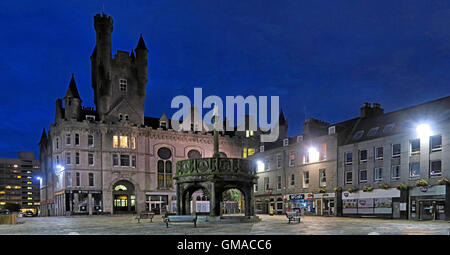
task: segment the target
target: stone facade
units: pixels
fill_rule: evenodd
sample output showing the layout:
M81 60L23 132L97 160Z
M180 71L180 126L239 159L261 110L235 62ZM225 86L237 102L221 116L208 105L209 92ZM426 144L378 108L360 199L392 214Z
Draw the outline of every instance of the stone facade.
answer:
M147 78L147 51L142 35L135 50L136 54L120 51L111 58L111 46L112 18L106 15L95 15L94 26L97 32L97 44L91 57L92 69L92 80L96 109L83 107L73 74L65 97L56 101L55 121L50 127L48 134L44 133L39 144L41 165L44 174L41 189L41 215L60 215L135 212L152 210L158 213L165 211L174 212L177 198L173 178L176 173L175 165L177 161L191 157L213 157L213 136L211 132L195 131L177 132L171 129L170 121L164 113L160 118L144 117L144 109ZM240 158L244 147L248 147L243 134L228 132L220 135L220 145L222 156Z

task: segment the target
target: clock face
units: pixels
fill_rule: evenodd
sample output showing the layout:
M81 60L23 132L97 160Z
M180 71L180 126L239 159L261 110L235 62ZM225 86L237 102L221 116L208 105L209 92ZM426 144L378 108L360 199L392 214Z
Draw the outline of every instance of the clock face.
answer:
M171 150L165 147L161 148L157 151L158 155L161 159L168 159L170 158L172 153L171 154Z

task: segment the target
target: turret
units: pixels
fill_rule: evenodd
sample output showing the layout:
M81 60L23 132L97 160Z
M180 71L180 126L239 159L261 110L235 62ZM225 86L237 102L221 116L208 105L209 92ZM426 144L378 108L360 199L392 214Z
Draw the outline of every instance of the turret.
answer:
M96 32L96 45L93 53L91 57L92 71L92 84L94 91L94 100L101 119L103 120L104 114L109 111L109 106L110 108L112 94L111 81L111 34L113 30L113 19L105 14L98 14L94 16L94 25Z
M59 123L64 117L62 104L62 100L61 99L57 99L56 101L55 114L55 123Z
M147 61L148 53L149 52L145 44L141 33L136 49L135 48L136 58L135 60L137 73L138 89L138 95L141 97L145 97L146 93L146 85L148 81Z
M64 98L65 108L65 118L68 119L73 119L78 120L80 116L81 110L81 99L78 92L73 73L68 88L68 89Z

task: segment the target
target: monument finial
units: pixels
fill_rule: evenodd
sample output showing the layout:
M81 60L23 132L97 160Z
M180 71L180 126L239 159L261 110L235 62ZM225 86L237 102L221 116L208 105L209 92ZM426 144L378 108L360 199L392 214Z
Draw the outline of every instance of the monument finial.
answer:
M219 140L217 128L217 123L219 119L218 116L218 107L216 104L214 107L214 112L213 116L214 120L214 153L213 157L218 158L220 157L219 148Z

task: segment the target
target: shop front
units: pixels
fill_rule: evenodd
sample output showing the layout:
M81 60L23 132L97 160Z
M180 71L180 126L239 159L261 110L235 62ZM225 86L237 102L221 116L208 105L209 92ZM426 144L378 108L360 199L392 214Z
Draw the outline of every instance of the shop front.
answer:
M450 220L449 213L450 215L449 200L449 185L434 185L436 186L419 187L415 187L411 189L409 193L410 209L409 213L410 219L415 220Z
M333 216L335 215L335 211L336 198L335 193L318 193L313 195L315 204L316 211L316 215L320 215Z
M311 193L301 193L299 194L293 194L288 196L289 202L289 209L292 211L296 211L304 213L306 215L314 215L315 213L315 207L313 199L313 194Z
M388 189L375 189L369 192L359 191L351 193L347 191L342 192L342 201L336 201L342 203L342 215L352 217L362 217L367 216L385 218L402 218L406 219L407 204L406 195L402 195L403 191L398 190L394 188Z
M147 192L146 195L146 211L150 211L158 215L163 214L167 212L172 213L176 212L176 196L172 193L155 193Z

